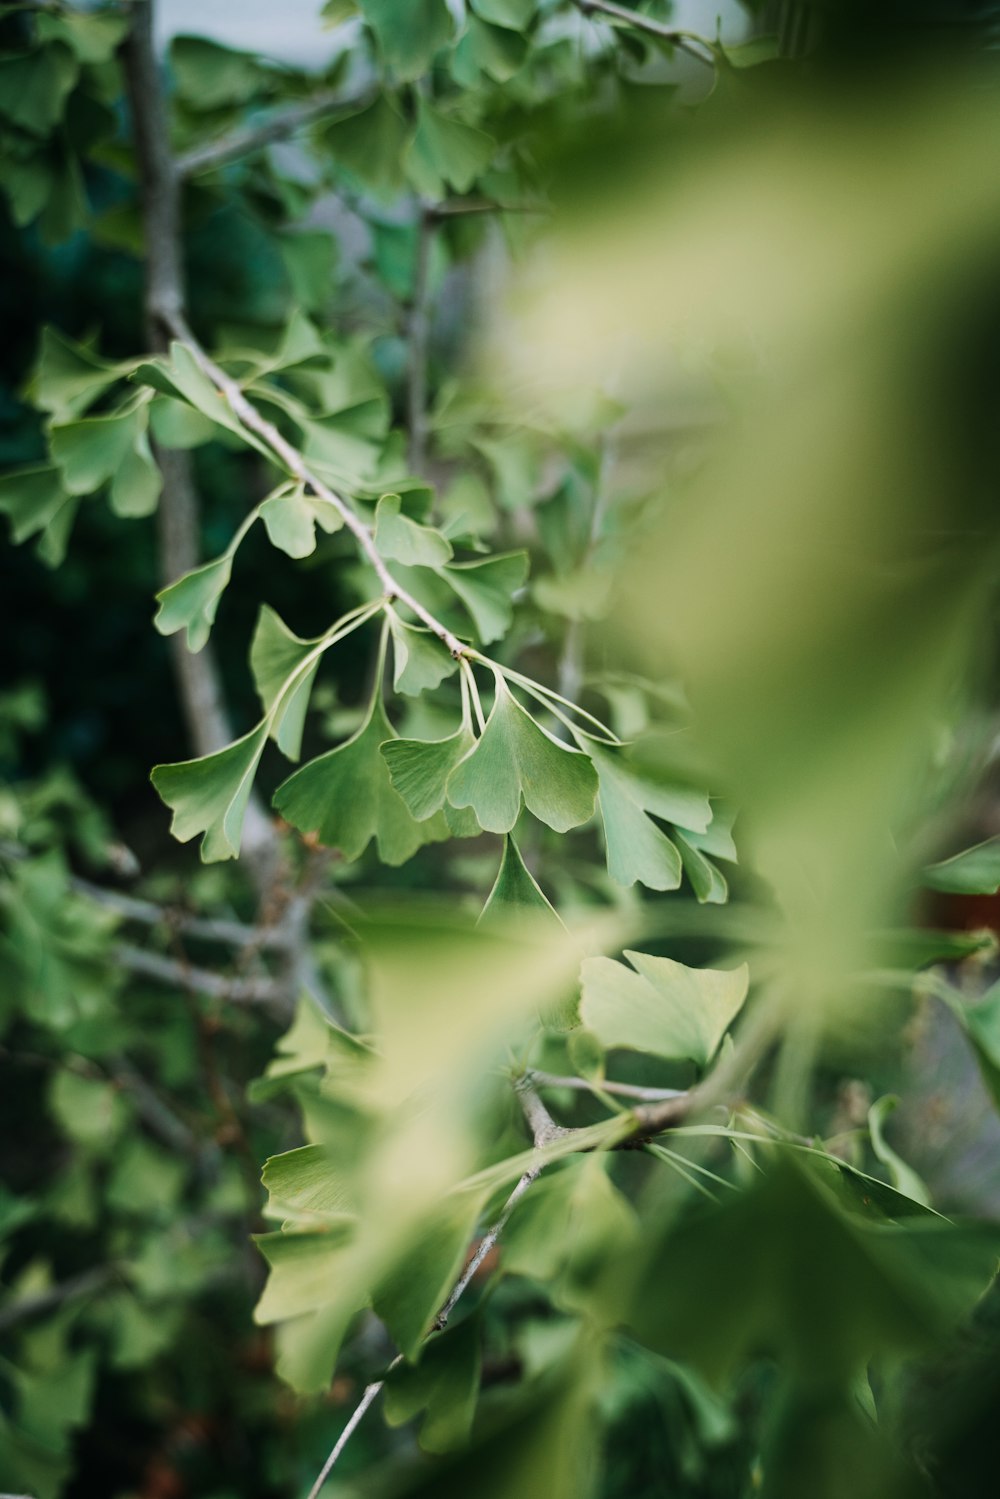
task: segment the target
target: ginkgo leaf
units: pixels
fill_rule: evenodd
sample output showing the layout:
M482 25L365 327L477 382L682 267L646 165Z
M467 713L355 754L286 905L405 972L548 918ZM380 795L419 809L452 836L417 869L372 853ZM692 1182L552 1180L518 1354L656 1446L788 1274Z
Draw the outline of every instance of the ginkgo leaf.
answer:
M498 874L481 913L480 920L486 920L491 916L502 915L507 916L516 911L544 911L555 916L555 911L524 863L514 838L507 834L504 840L504 849Z
M515 552L490 558L482 562L455 563L441 569L439 574L455 592L473 620L481 642L486 645L503 636L509 628L513 615L512 595L525 583L528 567L527 552Z
M428 631L407 624L391 609L387 614L393 647L393 685L396 690L407 695L415 696L427 689L434 689L457 668L457 662L440 641Z
M46 327L42 332L39 355L27 392L34 403L57 421L64 421L78 417L110 386L130 372L133 366L129 363L112 363L95 354L90 348L69 338L57 329Z
M591 754L599 779L598 803L603 823L609 875L618 883L627 887L639 880L650 889L667 890L678 888L682 877L682 861L678 849L646 813L647 798L642 782L630 772L619 756L592 745Z
M240 437L243 442L255 448L270 460L275 461L272 451L240 423L229 404L202 370L186 345L178 341L171 343L170 355L147 361L137 367L133 378L139 383L147 385L164 394L183 400L213 422Z
M635 971L616 961L600 956L583 961L580 1021L607 1047L624 1047L674 1059L689 1059L703 1066L709 1062L746 999L750 974L745 964L733 970L697 969L666 958L628 951L625 955Z
M160 607L153 623L160 634L170 635L186 627L188 647L192 652L200 651L208 640L221 596L230 580L233 556L228 552L191 571L163 589L156 596Z
M994 837L924 869L924 883L931 888L943 892L963 894L994 894L1000 887L1000 837Z
M495 702L483 734L471 752L453 770L447 784L447 799L454 807L471 807L484 830L499 833L511 832L523 806L556 831L563 832L588 820L594 810L598 777L588 756L561 744L540 727L520 705L498 675Z
M359 0L363 14L375 33L382 55L401 80L408 81L419 77L427 71L435 53L448 42L453 32L454 22L445 0L410 0L402 7L394 0Z
M386 761L392 783L419 822L443 810L449 831L456 837L476 837L483 831L471 809L457 809L446 801L446 782L453 768L474 746L476 741L467 723L453 735L439 741L393 739L381 746L381 753Z
M449 187L460 193L469 192L477 177L490 165L496 147L493 138L484 132L434 108L418 95L418 119L417 130L404 155L404 163L407 174L419 192L430 198L444 198Z
M398 561L408 566L438 567L447 562L454 555L450 542L436 529L420 524L402 511L401 495L393 493L381 496L376 509L374 540L379 551L385 558Z
M302 484L284 487L261 504L260 511L269 539L274 546L293 558L299 559L312 554L316 546L316 524L329 535L343 527L342 517L330 502L306 493Z
M396 737L377 691L363 724L349 740L301 768L278 788L273 803L280 814L302 832L317 834L323 845L340 849L347 860L358 859L373 837L377 841L380 860L389 865L401 865L425 842L448 836L444 818L418 822L394 787L379 746Z
M54 566L62 560L69 531L79 500L67 492L57 469L50 465L40 465L11 472L0 478L0 512L9 516L12 540L18 544L37 533L42 533L39 546L45 561Z
M728 897L728 884L721 872L714 863L675 829L674 836L687 874L698 901L702 903L725 903Z
M426 1414L418 1439L421 1448L428 1453L445 1453L465 1444L472 1422L479 1389L481 1361L480 1351L481 1329L477 1318L473 1316L429 1343L416 1366L404 1364L387 1379L385 1394L385 1417L390 1425L396 1426L412 1420L421 1410Z
M255 686L269 721L269 733L288 758L296 761L300 754L303 729L311 691L319 663L319 656L283 697L276 711L275 706L290 676L301 667L317 642L296 637L269 606L261 605L250 651L250 664Z
M127 410L90 417L83 417L51 426L50 447L53 460L60 471L65 488L72 494L83 495L90 494L112 479L145 432L148 415L145 407L134 406Z
M153 456L144 424L136 431L133 442L111 478L110 501L113 510L118 516L136 518L151 514L155 510L162 488L162 477Z
M212 755L189 761L155 766L151 776L156 791L174 813L170 832L182 843L203 832L201 858L206 863L235 857L239 854L244 819L255 772L267 738L267 723L262 722L245 736Z

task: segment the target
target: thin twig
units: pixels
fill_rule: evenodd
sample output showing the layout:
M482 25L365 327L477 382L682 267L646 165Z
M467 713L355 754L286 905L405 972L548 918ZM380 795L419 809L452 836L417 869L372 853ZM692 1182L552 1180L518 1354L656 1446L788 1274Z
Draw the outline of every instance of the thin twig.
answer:
M106 1069L115 1081L132 1095L139 1117L148 1128L173 1150L188 1158L197 1157L203 1145L194 1132L163 1101L153 1087L128 1058L120 1057L106 1064Z
M329 488L309 466L301 452L285 439L278 429L262 415L244 394L239 384L215 363L194 337L182 316L169 313L162 319L169 331L186 346L198 365L228 402L233 412L246 428L260 437L288 472L337 510L346 528L354 537L383 587L389 601L400 600L441 641L456 660L463 658L468 647L395 579L375 545L373 533L348 502Z
M507 1199L499 1217L482 1239L437 1317L434 1326L437 1331L444 1329L455 1306L475 1276L479 1268L495 1246L514 1208L540 1174L543 1167L539 1165L531 1168L523 1174Z
M480 1242L476 1252L470 1259L434 1322L432 1332L439 1331L445 1327L455 1306L470 1284L482 1262L495 1246L514 1208L543 1170L544 1162L525 1171L507 1198L497 1219ZM317 1499L329 1475L361 1420L384 1386L388 1375L403 1362L403 1354L398 1354L392 1361L381 1379L366 1386L360 1401L337 1440L306 1499Z
M418 220L413 292L407 316L408 354L406 381L406 400L408 435L408 467L415 476L423 476L426 458L429 340L430 328L430 262L435 230L434 223L427 210L421 207Z
M588 17L598 14L622 21L671 45L709 66L714 66L709 43L682 31L676 30L617 3L612 0L572 0L577 8ZM708 55L702 51L701 47L707 48Z
M286 999L285 986L269 979L251 979L223 976L204 968L192 966L175 959L127 944L119 944L112 949L111 959L129 971L190 992L201 993L211 998L246 1004L281 1004Z
M163 925L188 937L238 948L283 948L289 945L289 935L279 926L253 925L226 918L206 918L190 915L176 908L104 888L86 879L71 876L70 885L73 890L129 922L152 927Z
M542 1148L558 1141L571 1138L576 1131L556 1124L532 1085L530 1078L526 1076L518 1081L515 1085L517 1096L526 1120L531 1130L536 1148Z
M325 116L335 114L352 114L365 108L376 97L370 92L351 99L333 91L324 91L308 99L276 112L258 125L229 133L180 154L176 160L177 175L182 180L225 165L241 157L252 154L278 141L283 140Z
M573 1076L561 1076L533 1070L530 1074L531 1082L542 1087L557 1087L578 1090L594 1091L596 1085L602 1092L651 1103L684 1097L688 1090L657 1088L603 1080L597 1085L586 1079Z
M43 1314L69 1301L103 1289L119 1274L119 1266L111 1264L92 1268L56 1284L43 1291L16 1300L0 1309L0 1332L5 1332L22 1322Z

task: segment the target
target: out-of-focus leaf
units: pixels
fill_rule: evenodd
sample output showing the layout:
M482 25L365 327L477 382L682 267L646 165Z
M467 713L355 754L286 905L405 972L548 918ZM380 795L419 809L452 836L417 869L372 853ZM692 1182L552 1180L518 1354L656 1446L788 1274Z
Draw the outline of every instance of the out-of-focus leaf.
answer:
M523 551L489 558L483 562L455 563L442 569L440 575L458 596L472 618L481 642L486 645L506 634L513 616L513 595L523 584L527 575L528 557Z
M581 1021L608 1047L626 1047L670 1058L686 1058L705 1066L711 1059L747 997L749 974L745 964L734 970L694 969L673 960L627 950L626 956L637 972L616 961L601 956L585 960L582 971Z
M930 1207L930 1196L926 1186L916 1171L903 1160L886 1141L884 1133L884 1121L898 1105L899 1099L891 1095L884 1095L873 1103L868 1112L868 1126L874 1153L886 1168L894 1188L923 1206Z
M417 79L428 70L435 53L449 41L453 30L453 21L446 0L410 0L402 9L392 0L359 0L361 11L375 33L383 58L402 81Z
M404 158L407 173L419 193L435 201L445 197L449 187L460 193L467 193L492 159L496 144L488 134L436 109L420 97L418 101L418 126Z
M431 1341L421 1355L419 1366L404 1365L388 1377L385 1393L385 1415L390 1425L402 1425L422 1411L426 1412L419 1436L420 1446L428 1453L446 1453L464 1445L469 1435L478 1395L481 1366L480 1342L481 1330L477 1319L473 1317Z
M993 894L1000 890L1000 837L995 837L924 869L924 883L934 890L964 895Z

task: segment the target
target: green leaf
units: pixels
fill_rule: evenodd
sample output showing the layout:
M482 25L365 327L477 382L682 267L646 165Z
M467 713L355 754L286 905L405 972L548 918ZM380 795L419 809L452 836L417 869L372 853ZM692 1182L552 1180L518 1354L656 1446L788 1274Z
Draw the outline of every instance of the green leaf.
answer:
M472 1192L452 1194L430 1210L421 1224L411 1229L408 1243L373 1292L372 1305L407 1359L414 1359L461 1270L481 1206L481 1196Z
M170 356L144 362L137 367L133 377L137 383L150 386L158 392L181 399L211 421L239 437L243 443L253 447L271 462L275 459L270 449L242 426L227 402L200 368L187 346L176 340L171 345Z
M407 174L417 190L427 198L437 200L446 196L448 186L460 193L467 193L494 157L495 143L491 136L435 109L420 96L418 100L418 124L416 132L404 155Z
M319 664L319 656L283 700L277 712L272 712L289 677L300 668L316 644L316 640L305 640L295 636L269 606L261 605L250 651L250 664L255 686L269 724L268 732L288 759L299 759L305 718L312 687Z
M510 30L489 24L469 13L466 22L466 28L455 50L452 66L453 77L464 87L474 89L480 85L482 73L500 83L508 82L522 67L528 52L528 43L524 37Z
M49 1104L57 1121L69 1137L87 1149L103 1154L111 1149L125 1124L128 1112L124 1099L115 1085L102 1079L85 1076L63 1067L54 1075L49 1090Z
M1000 983L995 983L972 1005L965 1004L958 994L945 991L941 994L968 1035L973 1047L982 1077L996 1107L1000 1110Z
M385 558L398 561L409 566L438 567L449 561L453 554L452 546L438 530L420 524L402 512L400 494L386 494L380 499L376 508L374 540L379 551Z
M213 440L217 434L216 424L184 401L165 394L155 394L150 406L150 425L155 441L168 448L192 449Z
M898 1156L886 1140L884 1134L884 1122L887 1117L898 1105L899 1099L891 1095L885 1095L874 1102L868 1112L868 1123L873 1152L887 1169L892 1187L926 1208L930 1206L930 1197L926 1186L916 1171Z
M360 0L360 8L375 34L383 58L402 81L410 81L426 73L436 52L450 41L453 29L453 22L446 0L406 0L406 5L400 6L397 0Z
M351 1223L345 1222L317 1231L282 1231L255 1236L255 1242L269 1265L270 1277L254 1313L255 1321L263 1325L308 1313L333 1301L337 1295L337 1269L351 1238Z
M308 1145L269 1158L264 1165L261 1179L270 1196L265 1210L268 1217L292 1221L298 1226L335 1226L356 1220L356 1195L343 1170L323 1145Z
M623 757L587 741L599 781L598 803L603 823L609 875L618 883L627 887L639 880L649 888L659 890L675 889L681 884L682 868L681 857L676 847L645 812L650 800L658 804L643 781L631 773Z
M717 1385L746 1353L778 1355L791 1375L816 1392L845 1385L877 1353L909 1351L951 1331L981 1293L995 1270L996 1228L956 1226L927 1214L895 1224L845 1211L819 1172L781 1156L748 1193L728 1194L722 1204L702 1212L668 1234L656 1248L645 1246L647 1272L635 1277L632 1322L645 1342L674 1358L684 1359ZM685 1296L674 1294L677 1284L685 1286Z
M55 566L63 559L69 529L78 504L78 498L67 493L58 470L53 466L41 465L12 472L0 477L0 511L10 518L12 540L18 544L36 533L43 533L39 549L47 542L43 559Z
M514 30L521 30L528 26L533 18L537 8L537 0L473 0L472 9L485 21Z
M51 415L55 421L64 421L80 416L102 393L134 367L132 363L112 363L95 354L87 345L76 342L52 327L42 329L39 356L28 387L28 393L34 404Z
M427 1412L418 1437L419 1444L426 1453L445 1453L464 1446L470 1431L477 1401L481 1371L480 1328L477 1318L471 1317L428 1343L417 1366L403 1365L389 1376L385 1390L385 1418L391 1426L398 1426L411 1420L422 1411Z
M432 690L457 669L457 662L443 644L428 631L408 625L390 608L387 615L393 646L393 687L405 695L416 696L425 690Z
M735 970L696 969L666 958L629 951L625 954L636 973L620 962L603 957L586 958L582 967L581 1021L609 1048L625 1047L673 1059L689 1059L703 1066L708 1065L747 997L749 974L745 963Z
M155 510L162 488L162 477L151 450L144 421L135 432L132 444L112 476L110 494L110 502L114 513L122 517L135 518L147 516Z
M474 748L452 772L447 783L447 799L454 807L471 807L481 827L490 832L507 833L514 827L523 804L538 818L560 833L587 821L594 811L598 779L590 759L580 751L567 748L542 730L514 698L501 677L496 677L496 698L484 732Z
M490 558L482 562L454 563L441 569L439 574L455 592L472 618L481 643L488 644L506 635L513 617L512 595L525 583L529 560L526 552L515 552Z
M211 755L190 761L155 766L151 776L154 787L165 804L174 811L170 832L182 843L203 832L201 857L204 863L238 857L244 819L254 777L267 737L267 725L265 721L234 743Z
M129 28L126 17L105 13L86 14L72 11L61 14L38 14L35 24L39 40L65 42L76 55L81 63L100 64L111 60Z
M58 43L40 48L30 53L10 54L0 59L0 116L36 136L48 136L62 120L67 99L79 76L79 63L70 48Z
M156 594L160 609L154 619L155 628L166 637L186 627L188 647L192 652L200 651L208 640L221 596L230 580L233 556L229 552L193 570Z
M673 836L681 855L683 865L699 903L725 903L728 897L728 885L720 870L675 828Z
M474 748L476 740L466 722L455 734L439 741L426 741L395 738L381 745L381 753L386 763L392 784L416 819L422 821L440 811L446 805L446 786L448 778L455 766Z
M254 55L229 48L203 37L177 36L171 42L170 57L178 93L188 107L199 112L244 104L269 84L270 77Z
M924 871L924 884L938 891L965 895L980 894L993 894L1000 890L1000 836L985 841L945 860L930 866Z
M151 484L146 468L153 471L155 488L153 504L158 493L159 482L146 437L148 414L145 405L133 405L117 412L52 424L50 436L51 455L70 494L90 495L109 480L117 480L119 471L131 456L133 460L129 473L131 480L139 483L146 510L120 510L119 506L130 503L120 484L112 491L118 513L148 513L148 501Z
M275 810L302 832L317 834L323 845L340 850L348 861L358 859L373 837L377 841L380 860L389 865L400 865L410 858L423 843L446 834L443 826L417 822L392 784L380 745L396 737L382 704L380 693L376 691L363 724L348 741L304 766L279 787L274 798Z
M394 197L404 185L401 157L408 133L406 122L384 95L379 95L375 102L354 114L335 121L324 129L324 138L335 163L346 170L362 186L384 201Z
M481 920L497 915L503 916L513 911L545 911L553 915L555 911L524 863L513 837L508 834L504 840L504 849L498 874L482 911Z
M343 527L343 519L333 505L318 496L307 494L303 485L299 484L284 488L261 503L260 512L271 544L296 560L310 555L316 548L316 528L317 522L325 533L332 534Z

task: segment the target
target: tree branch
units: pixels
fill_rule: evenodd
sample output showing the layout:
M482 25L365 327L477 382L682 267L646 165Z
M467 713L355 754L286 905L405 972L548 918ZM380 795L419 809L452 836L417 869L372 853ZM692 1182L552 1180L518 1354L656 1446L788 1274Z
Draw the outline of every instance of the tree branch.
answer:
M276 1005L284 1010L287 1003L287 990L285 985L270 979L226 977L204 968L193 966L172 958L127 944L119 944L113 950L113 959L129 971L193 993L201 993L211 998L246 1004Z
M214 362L195 338L181 314L168 313L163 320L166 329L185 345L201 369L227 401L239 421L269 447L281 466L318 496L336 509L348 531L352 534L383 587L388 598L402 602L446 647L456 660L466 656L467 646L444 625L395 579L376 548L372 531L361 519L350 504L337 494L310 468L300 451L285 439L277 428L261 414L245 396L239 384Z
M289 935L279 926L253 925L226 918L203 918L189 914L179 909L104 888L88 880L74 876L69 879L71 888L96 904L118 915L125 921L152 927L163 925L188 937L238 948L286 948L289 944Z
M417 227L417 244L413 294L407 317L408 351L406 397L408 435L408 466L414 475L423 476L426 461L428 368L430 321L429 292L430 259L434 235L434 223L428 210L421 206Z
M572 0L578 10L589 18L596 14L624 22L673 46L709 66L714 66L710 44L689 33L676 30L611 0Z
M468 1287L485 1258L495 1246L514 1208L543 1170L544 1162L525 1172L507 1198L497 1219L484 1236L475 1253L470 1259L434 1322L432 1332L439 1331L445 1327L455 1306ZM403 1362L403 1354L398 1354L388 1366L386 1373L381 1379L366 1386L360 1401L332 1449L306 1499L317 1499L329 1475L361 1420L385 1385L388 1375Z
M178 174L170 152L167 113L153 39L153 0L133 0L129 30L121 49L130 108L141 197L145 247L145 314L150 347L162 353L167 347L165 328L171 319L183 317L185 304ZM163 584L173 582L200 562L200 522L198 501L189 451L153 446L163 480L163 490L157 512L159 573ZM220 675L210 646L193 655L179 633L172 638L170 647L189 737L197 757L207 755L227 745L233 737L226 713ZM258 800L253 796L247 810L243 845L260 895L273 885L279 862L278 842L272 823Z
M118 1265L105 1265L92 1268L32 1295L20 1298L0 1309L0 1332L5 1332L22 1322L43 1314L71 1300L102 1289L112 1281L120 1271Z
M572 1076L560 1076L533 1070L528 1076L531 1083L543 1087L555 1087L594 1092L596 1087L601 1092L633 1099L643 1102L658 1102L687 1096L687 1090L663 1089L603 1080L598 1086L583 1078Z
M179 179L183 181L207 171L218 168L284 139L329 114L352 114L365 108L376 96L371 92L355 98L346 98L332 91L325 91L273 114L259 125L228 133L180 154L176 159L176 171Z

